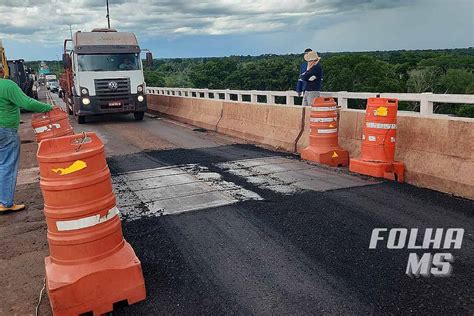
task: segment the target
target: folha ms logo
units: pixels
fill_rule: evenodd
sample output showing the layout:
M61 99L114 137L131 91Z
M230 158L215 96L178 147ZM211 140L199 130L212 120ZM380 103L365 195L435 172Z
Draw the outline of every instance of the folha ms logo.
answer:
M445 231L441 228L434 229L430 228L425 229L423 238L418 239L418 228L413 228L409 230L405 228L394 228L389 230L387 239L386 240L388 228L375 228L372 232L369 249L376 249L379 241L386 241L386 249L393 249L461 249L464 233L464 229L460 228L450 228ZM418 276L428 277L431 275L438 277L447 277L452 275L454 258L451 252L438 252L433 254L428 252L419 257L417 253L410 253L408 259L406 270L406 275L420 277ZM423 242L417 244L417 240L423 240Z

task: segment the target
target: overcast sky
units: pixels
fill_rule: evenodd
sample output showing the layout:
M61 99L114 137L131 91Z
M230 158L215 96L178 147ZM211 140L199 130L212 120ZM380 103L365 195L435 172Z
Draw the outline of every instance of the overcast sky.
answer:
M131 31L137 34L142 48L152 49L155 58L166 57L187 57L300 53L308 46L321 52L469 47L474 45L474 0L285 0L279 1L259 0L109 0L112 27L122 31ZM74 31L106 26L105 0L0 0L0 37L3 41L9 59L46 60L57 59L62 52L62 44L65 37L69 37L69 23Z

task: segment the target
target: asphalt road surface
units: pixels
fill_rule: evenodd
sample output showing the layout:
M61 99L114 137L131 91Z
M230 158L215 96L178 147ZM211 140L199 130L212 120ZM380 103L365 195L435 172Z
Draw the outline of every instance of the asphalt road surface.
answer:
M474 205L471 201L416 187L349 174L346 169L331 169L300 161L298 157L257 147L232 138L178 123L159 117L147 117L141 122L135 122L132 115L93 118L84 125L73 124L76 131L95 131L104 142L122 217L125 238L133 247L142 264L147 290L147 300L132 306L119 308L114 313L119 315L158 314L389 314L474 314L473 267ZM386 241L380 241L377 249L368 249L373 228L419 228L418 242L422 242L424 228L465 228L465 233L461 249L420 250L386 249ZM450 252L455 257L451 277L409 277L405 273L410 252L423 253Z

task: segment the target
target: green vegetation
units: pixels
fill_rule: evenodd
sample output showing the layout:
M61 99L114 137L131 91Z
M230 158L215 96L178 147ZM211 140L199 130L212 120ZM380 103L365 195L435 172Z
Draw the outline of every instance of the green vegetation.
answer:
M464 49L360 52L324 53L320 54L324 72L323 91L375 92L410 92L417 93L428 92L444 94L474 94L474 47ZM175 87L187 87L217 89L258 90L271 90L278 91L291 90L295 87L302 55L285 55L237 56L209 58L197 58L155 59L153 67L145 69L145 78L148 86ZM455 105L435 104L435 112L474 117L474 105ZM400 109L418 111L420 106L414 102L400 102ZM365 102L351 99L349 107L364 108ZM47 62L53 73L59 73L58 61ZM27 63L34 69L38 68L39 62Z
M320 54L324 73L323 91L375 92L408 92L417 93L428 92L446 94L474 94L474 47L464 49L403 51L324 53ZM299 66L302 61L302 55L262 55L260 56L239 56L208 58L176 59L155 59L154 67L145 71L147 86L207 88L211 89L270 90L281 91L294 89L298 75ZM454 105L436 104L434 112L474 117L474 105ZM419 105L414 102L400 102L400 109L419 111ZM351 100L350 107L365 108L365 101Z

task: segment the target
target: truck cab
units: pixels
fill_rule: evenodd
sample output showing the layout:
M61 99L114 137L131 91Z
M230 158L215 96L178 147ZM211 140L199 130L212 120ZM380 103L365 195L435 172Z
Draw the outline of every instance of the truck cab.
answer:
M133 113L136 120L142 120L147 109L145 91L145 85L142 62L140 56L141 50L135 35L127 32L118 32L112 29L95 29L90 32L76 32L72 40L72 50L66 52L67 39L65 43L65 53L62 58L66 70L61 81L61 87L64 100L69 108L69 112L77 117L79 123L84 123L87 116L115 113Z

